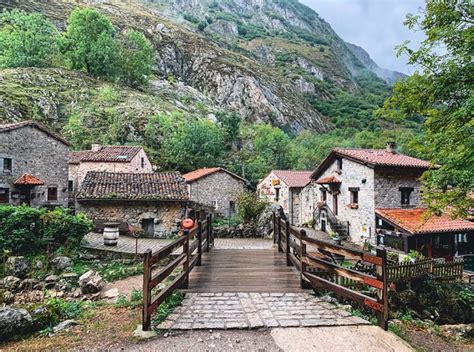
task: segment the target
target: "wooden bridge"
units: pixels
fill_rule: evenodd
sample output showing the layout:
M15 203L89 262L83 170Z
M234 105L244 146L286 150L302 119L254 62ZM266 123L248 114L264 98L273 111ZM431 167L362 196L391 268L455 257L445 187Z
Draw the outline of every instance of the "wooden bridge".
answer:
M347 248L308 237L305 232L292 226L275 215L273 221L274 247L266 249L225 249L213 248L212 216L208 215L203 219L197 219L197 226L190 230L185 230L181 237L154 253L150 250L145 252L144 261L143 313L143 330L149 330L151 325L151 317L158 306L177 289L193 294L213 294L230 296L234 293L245 294L253 294L262 293L279 295L283 294L292 295L305 292L305 290L328 290L372 309L377 313L380 326L386 330L388 316L387 303L386 252L378 248L377 254ZM341 265L342 259L355 261L355 266L348 268ZM363 288L365 292L371 288L375 294L371 296L360 293ZM153 296L159 284L166 286ZM157 263L166 263L156 268Z

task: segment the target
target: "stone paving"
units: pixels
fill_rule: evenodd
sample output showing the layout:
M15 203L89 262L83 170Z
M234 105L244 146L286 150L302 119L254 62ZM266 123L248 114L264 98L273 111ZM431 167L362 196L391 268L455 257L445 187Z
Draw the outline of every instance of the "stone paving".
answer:
M288 327L342 326L370 324L368 322L334 306L306 292L300 293L187 293L181 306L176 308L157 328L164 329L188 330L199 329L242 329Z

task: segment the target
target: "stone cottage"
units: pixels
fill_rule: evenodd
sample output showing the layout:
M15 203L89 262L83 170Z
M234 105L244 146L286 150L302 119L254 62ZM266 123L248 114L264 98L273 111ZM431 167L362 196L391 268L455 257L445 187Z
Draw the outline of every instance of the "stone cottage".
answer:
M69 146L68 142L42 125L32 121L25 121L20 123L0 124L0 203L7 203L16 205L25 204L35 207L50 206L68 206L68 160Z
M76 196L76 209L86 214L94 223L97 230L102 230L104 222L117 222L121 224L121 228L127 229L127 223L137 228L143 229L146 236L151 237L165 237L177 232L181 220L185 217L189 203L189 199L186 182L179 172L144 173L117 173L89 171L86 175Z
M153 168L143 148L139 146L105 146L97 144L93 144L91 150L87 150L71 152L69 156L69 189L72 193L78 190L88 171L106 172L143 173L153 173Z
M287 216L291 224L299 226L304 222L301 213L301 192L310 182L311 171L274 170L272 170L257 186L257 192L259 197L267 200L272 203L276 203L280 205Z
M209 206L218 214L222 216L230 217L237 214L236 199L239 194L246 190L249 181L219 166L214 168L204 168L198 169L183 175L187 183L190 199L194 202Z
M386 150L370 149L358 149L336 148L327 156L311 176L311 182L302 193L302 209L304 221L315 220L320 229L328 232L332 231L344 235L348 235L353 242L360 242L366 239L376 243L376 235L375 212L376 208L413 208L422 206L419 176L432 166L429 162L401 154L396 152L394 143L388 143Z

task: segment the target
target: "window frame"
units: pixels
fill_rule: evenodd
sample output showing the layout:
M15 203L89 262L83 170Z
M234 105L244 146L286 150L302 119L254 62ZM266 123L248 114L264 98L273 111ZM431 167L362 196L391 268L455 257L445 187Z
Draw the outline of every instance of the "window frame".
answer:
M3 157L2 164L2 171L4 172L11 173L13 170L13 158L7 157ZM6 169L5 167L7 159L9 162L8 161L9 167L9 169Z
M6 187L0 187L0 190L5 190L5 195L6 195L4 199L6 200L5 202L1 201L0 200L0 204L9 204L10 202L10 188ZM1 200L1 196L0 198Z
M407 207L412 206L411 201L411 195L414 190L414 188L412 187L399 187L400 195L400 203L402 207ZM406 199L406 203L405 201Z
M58 188L54 186L50 187L48 187L47 192L47 198L48 202L51 202L58 201ZM54 192L51 192L51 190L54 190ZM54 194L54 198L53 196Z
M337 170L342 170L343 166L343 162L342 158L337 158L336 161Z
M349 188L350 196L350 204L359 204L359 196L360 188L356 187L352 187L354 188Z

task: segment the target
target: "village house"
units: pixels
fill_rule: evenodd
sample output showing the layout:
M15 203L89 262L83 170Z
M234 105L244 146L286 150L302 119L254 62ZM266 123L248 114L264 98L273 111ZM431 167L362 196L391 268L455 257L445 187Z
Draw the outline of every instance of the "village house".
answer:
M149 173L153 172L153 168L143 148L139 146L105 146L97 144L93 144L91 150L87 150L71 152L69 156L69 188L70 192L74 192L78 190L88 171L106 172L141 173Z
M145 236L150 237L165 237L177 233L181 220L185 217L189 203L189 197L186 182L179 172L141 173L117 173L89 171L86 175L76 196L76 209L86 214L94 223L96 229L101 230L105 222L116 222L121 224L121 229L127 229L127 223L139 229L143 229Z
M43 207L68 206L68 160L69 146L68 142L42 125L32 121L25 121L20 123L0 124L0 203L7 203L16 205L25 204L35 207Z
M204 168L198 169L183 175L184 179L186 180L191 201L207 206L212 207L216 213L222 216L230 217L237 214L236 201L239 194L246 190L249 181L219 166L214 168Z
M367 240L376 243L375 227L375 208L414 208L422 206L421 199L420 177L424 171L431 167L429 162L401 154L396 152L394 143L388 143L386 150L370 149L358 149L336 148L327 156L311 176L311 184L304 190L302 203L305 222L313 218L321 230L347 236L355 243Z
M403 209L375 209L378 239L377 243L392 248L408 253L411 250L415 250L427 257L444 258L451 260L457 255L474 254L474 223L463 219L452 219L448 214L444 213L438 216L433 214L428 215L425 208Z
M269 202L279 204L287 216L291 224L299 226L304 222L301 211L301 195L302 191L310 182L310 177L313 172L307 171L277 170L272 170L257 186L257 193L260 198L268 200Z

